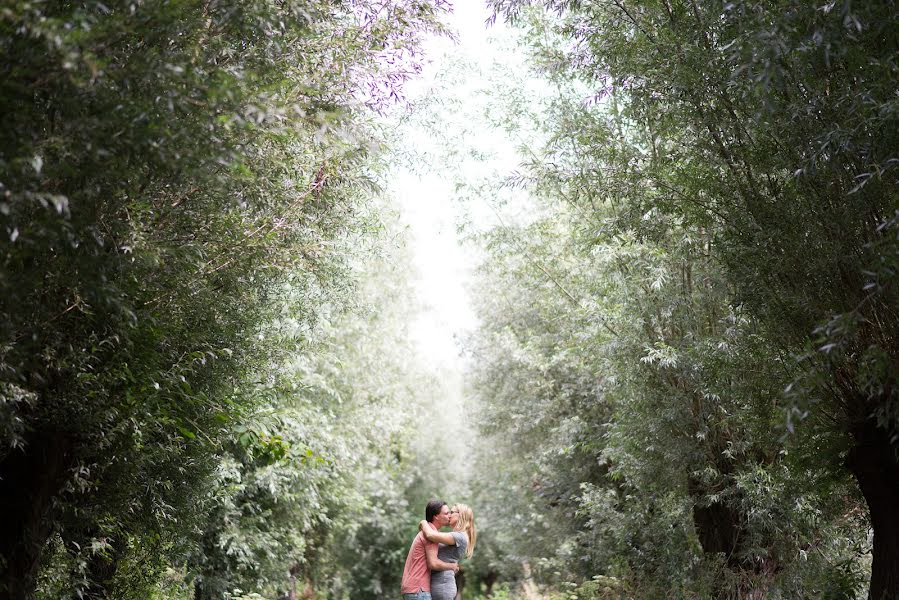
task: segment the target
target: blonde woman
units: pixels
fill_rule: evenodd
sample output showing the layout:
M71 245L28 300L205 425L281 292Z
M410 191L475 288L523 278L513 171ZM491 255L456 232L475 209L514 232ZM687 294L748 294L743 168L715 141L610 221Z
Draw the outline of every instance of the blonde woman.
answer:
M469 559L472 555L476 542L477 534L474 517L471 508L463 504L456 504L450 509L449 525L454 531L445 533L438 530L428 521L420 521L420 528L428 542L438 542L438 559L448 563L458 563L463 554ZM456 585L453 571L431 571L431 600L454 600L456 593Z

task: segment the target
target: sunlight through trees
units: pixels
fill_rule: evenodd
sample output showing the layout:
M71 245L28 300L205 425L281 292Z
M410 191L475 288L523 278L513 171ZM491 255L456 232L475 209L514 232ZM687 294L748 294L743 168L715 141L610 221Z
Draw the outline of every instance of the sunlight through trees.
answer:
M483 16L503 40L438 57L423 54L435 37L452 40L446 0L208 0L8 1L0 5L0 568L0 599L103 598L175 600L398 599L404 560L427 501L437 496L472 505L481 535L457 582L463 598L551 600L790 598L899 599L899 291L898 13L894 3L488 0ZM479 264L470 288L477 325L458 340L461 366L426 361L412 328L420 312L411 236L392 186L400 171L438 174L467 254ZM406 92L431 59L439 64L424 92L410 99Z

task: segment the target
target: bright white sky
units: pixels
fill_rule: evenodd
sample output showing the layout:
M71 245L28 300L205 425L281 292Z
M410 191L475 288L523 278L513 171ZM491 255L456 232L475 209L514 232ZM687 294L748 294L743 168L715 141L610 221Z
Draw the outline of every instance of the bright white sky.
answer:
M419 175L401 168L396 169L392 190L401 210L401 219L409 227L410 251L417 274L416 291L424 309L410 326L410 333L421 351L421 358L428 367L458 372L462 366L457 339L477 325L467 290L476 260L473 250L462 246L456 230L464 209L453 199L454 178L473 179L495 170L508 173L518 162L513 145L499 133L485 126L469 129L460 144L485 148L502 157L475 162L467 161L463 167L430 164L420 165ZM454 62L469 61L481 68L472 69L460 86L453 85L453 94L471 94L465 100L474 114L486 99L476 91L490 85L477 72L489 72L496 64L510 60L509 53L501 51L500 44L511 35L502 22L488 28L485 23L491 13L481 0L458 0L448 23L458 33L458 44L444 38L431 38L425 45L426 64L421 79L407 86L407 97L412 103L441 92L441 76ZM405 133L405 139L424 148L431 142L428 132L413 125ZM469 207L465 210L482 212L489 207ZM467 172L451 172L454 167Z
M426 65L420 79L407 85L406 98L418 108L399 130L403 147L414 151L408 167L396 165L390 187L408 231L409 252L415 273L410 275L421 310L410 316L409 333L418 350L417 361L437 379L436 389L422 390L426 404L441 411L441 427L418 440L420 452L432 452L435 447L450 448L444 465L453 482L447 490L433 490L434 495L454 494L466 499L473 454L469 451L476 442L469 412L471 407L464 396L466 365L461 353L461 340L478 325L469 292L478 260L476 248L463 244L457 227L463 221L481 231L499 224L495 211L501 212L504 220L514 221L518 192L493 192L459 201L454 188L458 181L475 184L486 179L496 182L509 175L522 161L517 144L506 131L491 127L486 112L502 113L505 101L527 102L543 97L548 85L529 76L522 53L515 49L515 32L501 23L486 27L490 13L481 0L458 0L448 23L457 32L458 44L444 38L431 38L425 45Z

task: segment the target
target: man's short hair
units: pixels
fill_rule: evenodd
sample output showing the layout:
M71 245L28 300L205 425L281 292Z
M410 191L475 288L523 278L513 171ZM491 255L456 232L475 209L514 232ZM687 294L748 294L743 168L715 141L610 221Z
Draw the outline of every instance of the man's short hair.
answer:
M425 521L431 522L436 515L440 514L442 507L446 505L444 501L434 499L436 500L432 500L427 504L425 514Z

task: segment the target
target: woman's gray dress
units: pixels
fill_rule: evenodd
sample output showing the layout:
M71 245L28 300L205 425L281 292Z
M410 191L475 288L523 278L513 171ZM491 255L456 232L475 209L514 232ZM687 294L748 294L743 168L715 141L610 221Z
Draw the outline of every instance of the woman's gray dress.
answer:
M456 586L454 573L451 571L432 571L430 582L432 600L454 600L456 593ZM452 534L455 539L456 545L451 545L439 544L437 556L440 560L450 563L457 563L465 554L468 542L466 533L453 531Z

